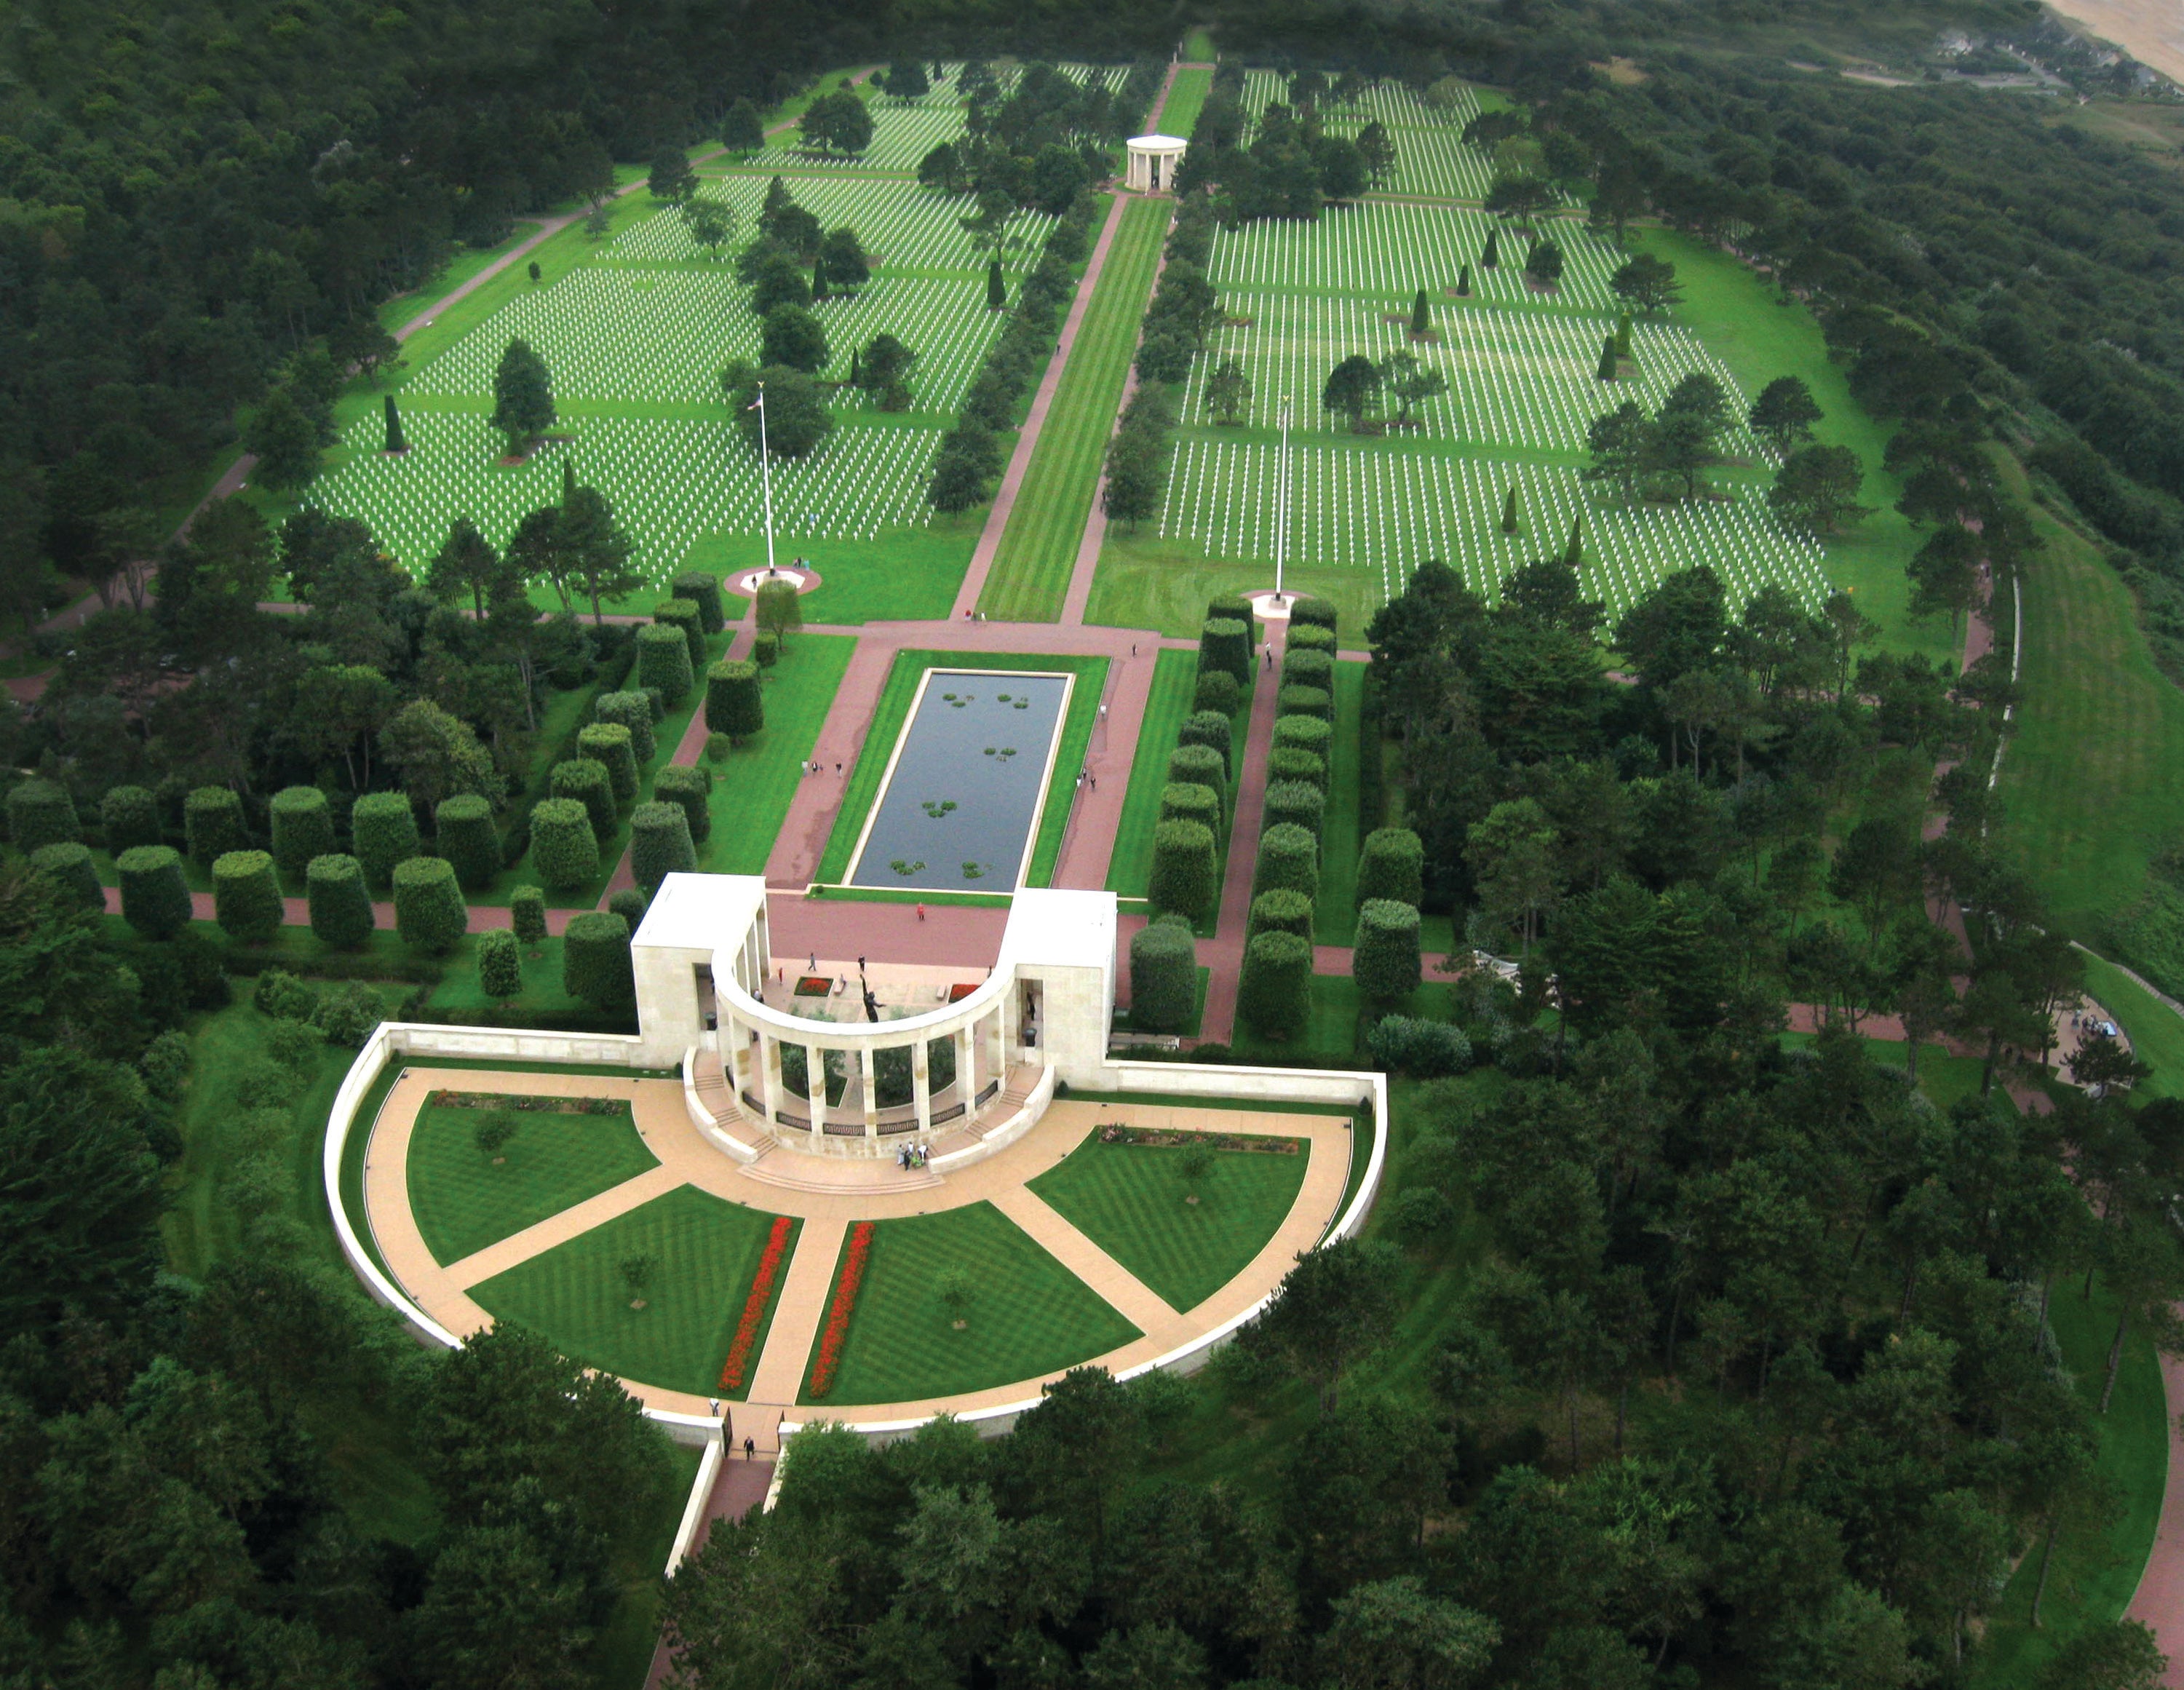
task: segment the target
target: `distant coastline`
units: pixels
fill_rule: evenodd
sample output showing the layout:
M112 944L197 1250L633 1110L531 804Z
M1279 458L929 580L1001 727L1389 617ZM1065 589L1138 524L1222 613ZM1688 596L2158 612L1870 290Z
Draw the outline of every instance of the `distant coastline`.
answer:
M2184 0L2048 0L2053 10L2081 25L2099 37L2126 51L2143 64L2184 85Z

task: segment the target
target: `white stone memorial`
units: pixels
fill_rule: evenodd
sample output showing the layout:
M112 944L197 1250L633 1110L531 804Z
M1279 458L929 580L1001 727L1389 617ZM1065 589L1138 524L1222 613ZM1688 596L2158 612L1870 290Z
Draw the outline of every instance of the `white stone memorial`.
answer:
M1184 140L1157 133L1129 139L1127 143L1126 187L1140 192L1159 192L1173 189L1173 178L1188 144Z

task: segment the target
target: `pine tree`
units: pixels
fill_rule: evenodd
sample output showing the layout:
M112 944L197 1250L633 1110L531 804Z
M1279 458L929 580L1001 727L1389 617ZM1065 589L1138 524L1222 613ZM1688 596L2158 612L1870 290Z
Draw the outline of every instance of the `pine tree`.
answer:
M997 311L1005 309L1006 303L1006 289L1000 261L996 259L989 261L987 281L987 306L989 310Z
M1426 290L1421 287L1417 292L1412 307L1408 332L1412 339L1425 339L1430 332L1429 310Z
M1519 531L1520 523L1518 490L1513 483L1507 491L1501 523L1501 531L1507 535L1516 535Z
M1471 273L1470 266L1467 265L1462 267L1457 289L1457 296L1466 298L1471 297L1472 293Z
M1618 360L1615 339L1613 335L1604 337L1600 360L1596 372L1597 380L1612 382L1616 379L1618 371Z
M1490 270L1498 267L1498 226L1490 228L1486 242L1480 256L1480 265L1482 268Z
M1619 358L1629 359L1631 355L1631 340L1632 318L1625 312L1619 318L1614 338L1615 351Z
M853 347L851 368L849 377L849 385L853 388L861 388L862 385L861 379L861 351Z
M1582 531L1582 513L1574 517L1572 527L1563 559L1564 565L1574 571L1581 569L1583 562Z
M394 396L388 393L384 400L385 422L385 437L384 451L390 455L405 453L408 449Z
M564 455L563 463L561 503L565 508L570 504L577 486L573 466L573 455Z
M811 298L815 304L826 300L829 296L825 265L822 262L814 265Z

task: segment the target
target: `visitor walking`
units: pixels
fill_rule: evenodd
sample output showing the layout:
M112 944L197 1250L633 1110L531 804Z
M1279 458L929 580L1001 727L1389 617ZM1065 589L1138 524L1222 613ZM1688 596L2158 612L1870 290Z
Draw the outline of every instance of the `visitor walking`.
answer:
M924 922L926 918L926 910L922 902L915 906L916 920L921 923Z
M755 1447L754 1436L747 1436L744 1442L744 1449L747 1461L754 1460Z

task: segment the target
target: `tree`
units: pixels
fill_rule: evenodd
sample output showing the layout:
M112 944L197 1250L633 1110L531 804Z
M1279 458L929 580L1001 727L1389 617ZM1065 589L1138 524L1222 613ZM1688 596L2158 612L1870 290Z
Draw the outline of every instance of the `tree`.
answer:
M957 150L951 142L941 142L930 149L920 161L916 175L921 186L948 194L960 192L964 186L963 170Z
M862 153L871 143L874 129L867 106L854 91L844 89L813 99L798 124L805 146L824 152L837 152L850 157Z
M409 450L394 395L390 393L384 397L384 437L383 451L389 455L404 454Z
M1653 313L1666 312L1680 300L1682 289L1676 278L1674 265L1643 252L1620 266L1610 279L1610 289L1635 310Z
M2150 1629L2137 1620L2120 1620L2106 1624L2091 1624L2064 1643L2036 1676L2036 1690L2158 1690L2164 1682L2168 1663Z
M844 225L827 233L822 242L817 260L819 269L835 292L854 292L870 280L870 263L855 229Z
M1390 354L1378 367L1381 382L1398 400L1397 424L1408 424L1412 410L1424 401L1446 393L1449 386L1446 376L1438 370L1423 364L1413 354L1400 349Z
M1397 162L1397 150L1385 126L1379 120L1372 120L1362 128L1357 138L1356 144L1369 180L1375 186L1384 185Z
M505 786L489 755L469 724L429 700L414 699L390 718L378 737L382 760L397 770L413 800L431 809L454 793L472 793L498 802Z
M1327 379L1323 392L1323 408L1346 416L1353 431L1362 430L1364 412L1378 400L1381 382L1380 370L1371 360L1362 354L1352 354L1338 363Z
M1611 482L1626 504L1635 495L1639 477L1646 465L1651 434L1643 410L1635 402L1628 402L1596 419L1588 427L1587 442L1591 458L1586 468L1580 472L1581 480Z
M1549 239L1542 238L1534 243L1527 254L1525 270L1528 279L1540 286L1551 287L1558 284L1564 265L1564 256L1559 245Z
M1543 177L1524 172L1497 174L1490 185L1483 206L1489 215L1509 220L1520 226L1529 226L1538 213L1553 205L1560 196L1552 183Z
M1595 231L1610 230L1617 245L1624 243L1628 220L1645 210L1646 200L1642 183L1627 159L1618 159L1603 165L1596 181L1588 215L1589 226Z
M693 243L705 248L710 257L717 260L721 248L733 236L735 217L732 208L722 201L703 197L694 197L681 202L680 216Z
M956 515L976 505L986 499L985 472L972 455L955 447L952 438L936 455L927 489L927 502L943 515Z
M1964 615L1981 604L1980 539L1964 527L1953 522L1935 530L1905 566L1905 572L1914 585L1909 609L1914 617L1945 614L1950 616L1953 641L1959 633ZM1819 449L1808 448L1797 456Z
M655 199L678 206L691 198L698 189L697 176L682 149L666 147L655 156L648 178L648 188Z
M253 415L243 432L244 444L258 459L252 474L263 484L279 490L301 487L317 476L321 441L318 423L301 404L289 386L276 386Z
M560 513L559 549L564 555L570 581L587 594L594 612L595 626L604 626L604 600L634 592L644 583L644 575L630 566L634 546L616 522L610 501L596 488L579 484L568 490Z
M1503 510L1500 520L1500 530L1503 534L1513 536L1519 532L1521 526L1521 511L1517 486L1513 482L1507 491Z
M1217 422L1232 426L1239 422L1251 404L1252 385L1239 360L1232 357L1223 360L1206 378L1203 393L1207 410Z
M472 598L474 614L482 622L488 597L498 589L506 572L506 565L467 516L460 516L452 524L448 537L427 568L425 583L428 590L443 603L451 603L466 593Z
M1863 467L1855 452L1847 447L1809 445L1797 450L1782 463L1769 494L1769 508L1786 523L1825 534L1832 534L1840 524L1871 513L1854 502L1863 482Z
M488 425L507 435L510 457L523 457L536 439L558 420L549 373L543 360L521 338L511 339L499 362L494 379L495 407Z
M1471 868L1484 910L1498 921L1517 925L1526 957L1541 913L1552 904L1559 890L1553 851L1557 832L1536 801L1528 797L1497 803L1485 817L1468 828L1463 857Z
M723 147L729 151L748 155L764 150L766 140L761 118L756 107L748 98L739 98L731 106L724 118L721 137Z
M1284 1279L1269 1307L1239 1334L1240 1342L1315 1386L1323 1414L1334 1413L1341 1377L1353 1363L1380 1347L1394 1328L1401 1259L1390 1245L1346 1237L1304 1253Z
M761 581L755 595L754 614L755 624L760 630L771 632L784 641L788 634L802 628L803 623L800 593L793 581Z
M825 329L810 310L784 303L766 314L761 328L760 354L764 364L814 375L827 363L829 351ZM777 420L770 415L769 425Z
M744 366L724 372L739 430L752 450L759 450L762 431L766 450L776 459L800 459L811 455L828 437L836 425L820 383L805 371L782 365L754 371ZM762 392L764 399L763 432L757 404Z
M1780 457L1786 459L1794 447L1809 438L1812 427L1824 415L1802 377L1786 375L1769 382L1752 404L1748 416L1749 427Z
M906 101L921 98L930 92L930 85L922 60L914 59L899 62L882 72L877 80L884 91L897 99Z
M996 258L989 260L987 268L987 287L986 307L989 311L999 311L1006 308L1007 291L1000 260Z
M1498 266L1498 243L1499 226L1489 226L1487 237L1481 250L1479 265L1482 269L1493 270Z
M936 1300L945 1312L954 1330L961 1330L967 1327L970 1310L977 1300L978 1283L972 1274L960 1265L951 1265L944 1269L936 1276L933 1287Z

